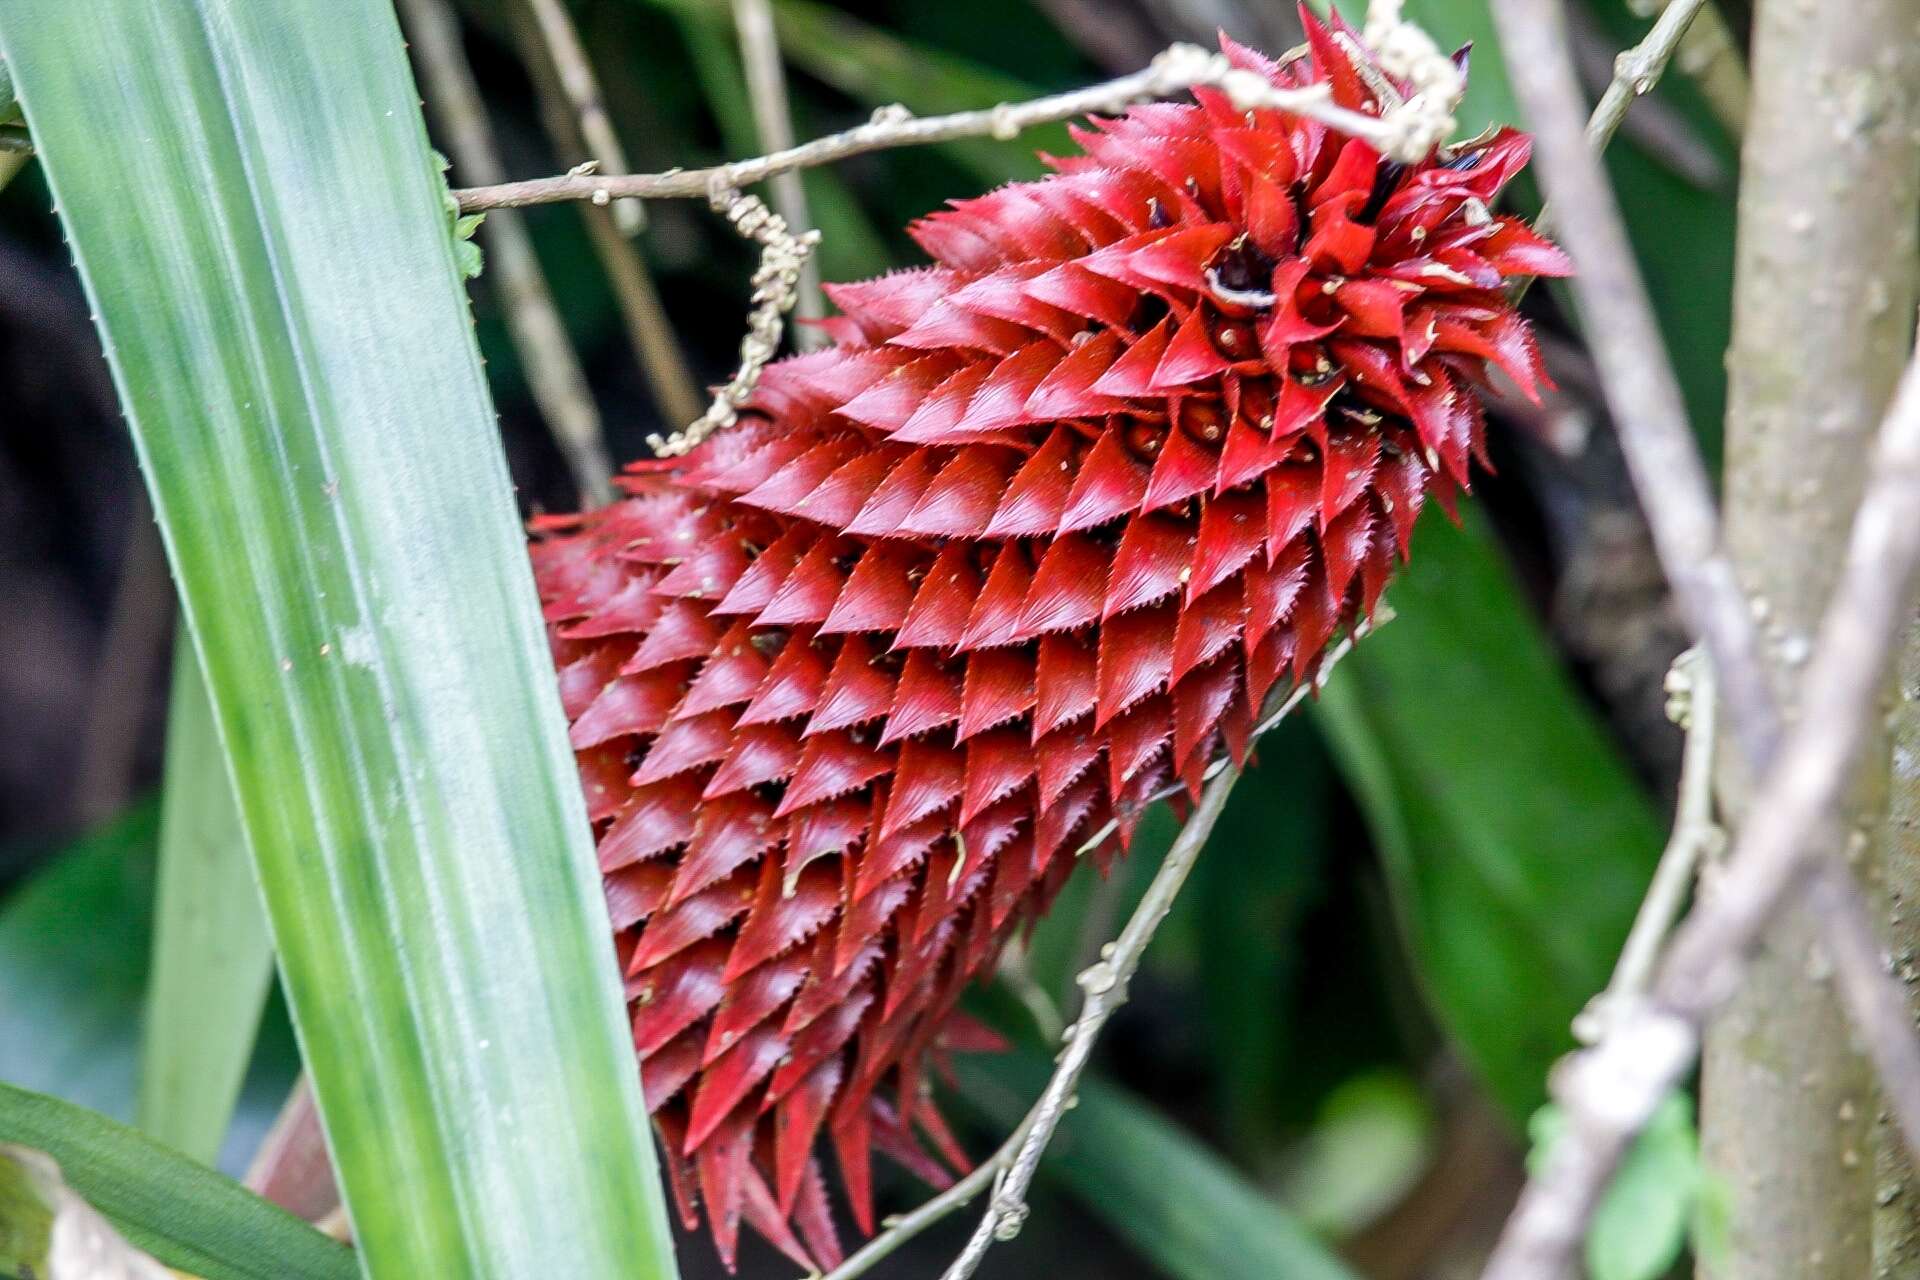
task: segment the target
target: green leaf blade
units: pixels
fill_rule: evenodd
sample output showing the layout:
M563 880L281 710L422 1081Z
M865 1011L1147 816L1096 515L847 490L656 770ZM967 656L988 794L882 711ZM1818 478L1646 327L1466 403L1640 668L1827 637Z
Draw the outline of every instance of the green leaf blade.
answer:
M1543 1101L1547 1068L1572 1045L1570 1020L1604 984L1664 840L1660 823L1643 791L1557 663L1477 513L1459 529L1432 517L1421 523L1410 560L1391 590L1397 621L1365 641L1330 677L1315 711L1379 844L1397 912L1423 985L1441 1020L1516 1123Z
M141 1129L180 1151L210 1165L217 1159L246 1071L273 973L271 943L253 869L197 660L185 642L177 646L169 713L152 954L143 1029L137 1118Z
M291 1003L368 1270L371 1275L672 1275L670 1244L573 760L567 747L526 559L411 77L391 10L373 0L68 6L63 0L23 0L0 15L0 32L95 308L166 537L259 870Z
M57 1161L69 1186L111 1221L130 1243L169 1265L206 1280L350 1280L360 1272L351 1250L222 1176L139 1133L86 1109L44 1095L0 1084L0 1141L42 1150Z

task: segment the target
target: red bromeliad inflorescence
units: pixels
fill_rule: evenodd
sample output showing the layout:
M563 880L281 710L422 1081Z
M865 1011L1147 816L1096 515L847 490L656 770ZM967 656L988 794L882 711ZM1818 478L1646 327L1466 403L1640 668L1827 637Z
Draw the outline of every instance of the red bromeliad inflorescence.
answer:
M1314 122L1197 91L1195 103L1142 105L1075 135L1085 154L1051 161L1052 175L958 203L912 228L936 265L832 288L834 348L769 366L743 419L681 459L637 463L622 480L627 498L589 515L544 521L533 554L598 846L645 1088L683 1218L706 1221L730 1264L741 1218L803 1266L840 1258L818 1153L827 1138L859 1228L872 1231L869 1155L874 1147L936 1185L967 1162L930 1099L927 1072L952 1051L992 1046L955 1004L1013 934L1043 913L1091 839L1102 868L1169 782L1195 790L1211 760L1243 757L1262 701L1311 678L1330 638L1373 610L1429 493L1446 504L1467 484L1484 425L1473 389L1495 364L1530 394L1544 380L1529 331L1502 294L1506 277L1565 274L1564 255L1491 203L1528 157L1528 138L1508 130L1406 167ZM1288 86L1326 82L1339 106L1380 112L1358 44L1307 16L1311 54L1283 66L1227 42L1232 60Z

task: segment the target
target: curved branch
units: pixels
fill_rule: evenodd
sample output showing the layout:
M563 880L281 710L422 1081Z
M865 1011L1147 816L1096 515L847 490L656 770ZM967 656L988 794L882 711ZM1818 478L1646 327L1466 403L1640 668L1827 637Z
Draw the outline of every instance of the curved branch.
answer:
M1121 111L1130 106L1203 86L1219 87L1242 109L1277 109L1314 119L1351 136L1363 138L1391 156L1423 157L1451 133L1453 103L1417 95L1379 117L1334 106L1325 86L1281 89L1257 73L1233 67L1224 56L1189 44L1176 44L1157 56L1145 70L1089 87L1022 103L1004 103L985 109L917 119L902 107L881 108L868 123L768 155L712 167L642 175L573 174L455 191L462 212L576 200L606 201L633 196L648 198L707 198L714 188L745 188L777 176L883 149L980 137L1008 139L1035 125Z

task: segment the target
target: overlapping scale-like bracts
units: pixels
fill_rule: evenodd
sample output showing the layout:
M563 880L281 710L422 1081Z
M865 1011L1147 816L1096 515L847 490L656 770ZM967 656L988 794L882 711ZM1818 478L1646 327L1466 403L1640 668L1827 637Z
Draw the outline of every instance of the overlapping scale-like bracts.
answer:
M623 501L587 516L546 522L533 549L626 979L642 1075L684 1217L705 1219L729 1262L742 1219L803 1265L839 1258L820 1155L831 1147L857 1225L872 1230L869 1154L875 1148L936 1184L966 1163L928 1093L930 1068L991 1038L955 1011L963 990L1049 902L1083 854L1102 862L1126 842L1148 801L1224 755L1242 759L1262 701L1311 677L1330 638L1375 607L1429 493L1445 502L1466 485L1483 424L1473 390L1494 364L1530 393L1542 379L1531 337L1502 294L1504 277L1565 272L1560 252L1489 206L1528 154L1524 136L1505 131L1415 166L1387 164L1367 145L1277 111L1242 112L1205 90L1191 103L1145 105L1076 133L1083 155L1052 161L1053 175L956 204L913 228L936 265L835 288L834 348L770 366L748 414L685 458L631 468ZM1308 18L1312 54L1283 67L1229 44L1228 55L1286 85L1326 81L1341 106L1379 111L1350 34L1328 33Z

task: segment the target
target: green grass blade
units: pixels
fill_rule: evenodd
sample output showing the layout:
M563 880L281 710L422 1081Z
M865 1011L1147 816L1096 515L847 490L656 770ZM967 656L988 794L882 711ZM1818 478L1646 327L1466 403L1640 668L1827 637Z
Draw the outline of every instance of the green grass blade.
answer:
M1074 1196L1173 1280L1355 1280L1354 1274L1290 1214L1223 1161L1128 1093L1096 1079L1085 1079L1046 1157L1045 1171L1058 1177ZM1042 1054L1028 1051L966 1059L959 1065L965 1098L1003 1129L1017 1125L1050 1076L1051 1064Z
M1420 978L1436 1011L1498 1100L1518 1122L1544 1099L1546 1070L1572 1043L1569 1024L1584 1002L1604 984L1662 844L1663 832L1651 803L1565 675L1521 600L1477 512L1459 529L1434 516L1422 522L1410 560L1390 590L1397 620L1361 645L1330 677L1315 708L1380 847L1397 910Z
M42 1150L57 1160L68 1186L108 1218L129 1242L170 1266L206 1280L347 1280L360 1274L351 1250L221 1175L138 1132L87 1109L10 1085L0 1085L0 1141Z
M152 947L143 1025L137 1122L144 1131L208 1165L218 1156L248 1065L272 977L272 952L265 916L199 665L190 644L177 644L169 711Z
M0 12L0 36L93 303L164 532L258 868L287 989L366 1266L373 1276L671 1276L670 1242L579 789L433 163L394 17L380 0L15 1Z

